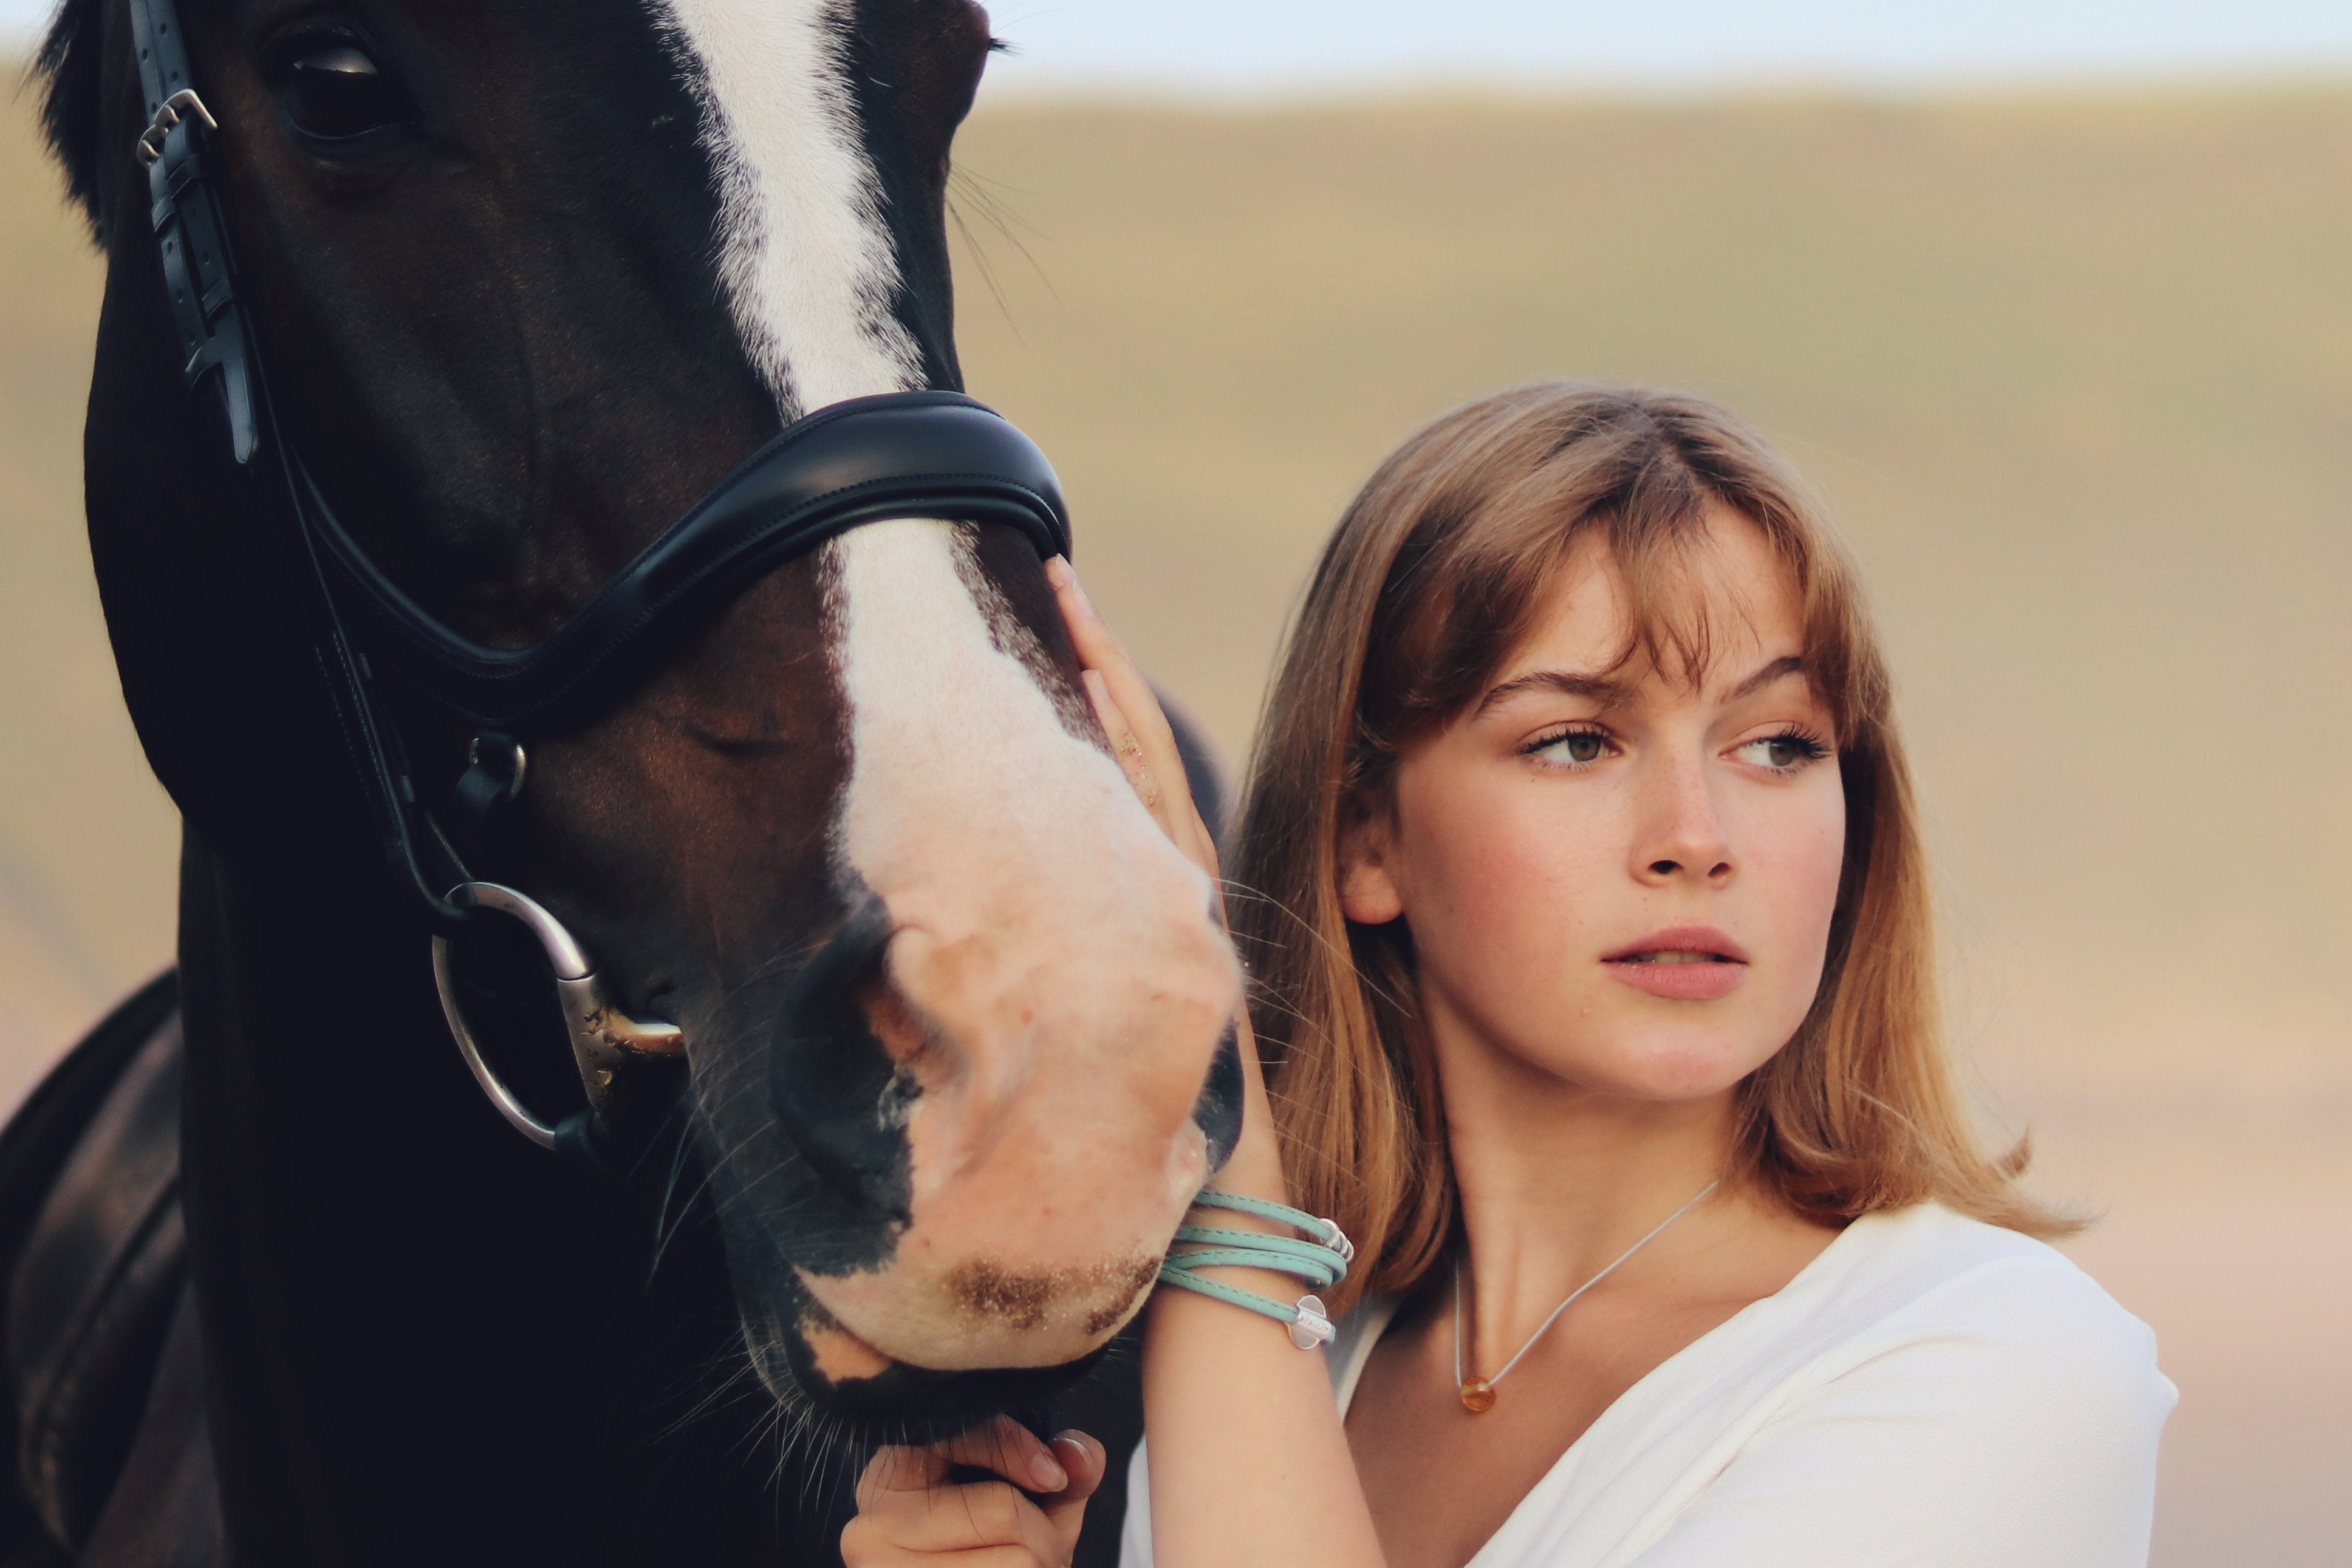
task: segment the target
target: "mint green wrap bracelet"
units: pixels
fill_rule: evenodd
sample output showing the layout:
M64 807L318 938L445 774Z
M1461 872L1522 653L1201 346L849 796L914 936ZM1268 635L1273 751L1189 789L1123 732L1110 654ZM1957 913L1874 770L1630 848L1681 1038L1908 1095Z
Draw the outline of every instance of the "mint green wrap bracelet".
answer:
M1330 1341L1336 1332L1320 1298L1309 1292L1290 1304L1197 1275L1194 1270L1223 1266L1250 1267L1290 1274L1320 1290L1344 1281L1355 1249L1335 1222L1285 1205L1206 1188L1195 1198L1195 1206L1244 1213L1285 1224L1312 1239L1301 1239L1253 1230L1189 1225L1181 1226L1159 1272L1160 1281L1222 1301L1286 1324L1293 1343L1302 1350L1313 1350Z

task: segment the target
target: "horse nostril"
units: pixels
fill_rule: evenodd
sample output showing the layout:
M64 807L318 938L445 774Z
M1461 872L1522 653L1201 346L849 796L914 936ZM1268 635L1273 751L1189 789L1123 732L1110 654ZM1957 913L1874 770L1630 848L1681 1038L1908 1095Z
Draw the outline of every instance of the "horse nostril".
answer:
M1236 1145L1244 1123L1244 1082L1236 1027L1229 1024L1213 1058L1205 1082L1192 1115L1202 1133L1207 1147L1207 1165L1212 1173L1223 1167Z
M915 1092L913 1083L872 1030L862 998L879 974L893 927L882 901L868 894L856 904L841 928L792 982L780 1008L769 1067L770 1102L780 1126L814 1173L856 1207L905 1221L910 1218L910 1164L904 1125Z

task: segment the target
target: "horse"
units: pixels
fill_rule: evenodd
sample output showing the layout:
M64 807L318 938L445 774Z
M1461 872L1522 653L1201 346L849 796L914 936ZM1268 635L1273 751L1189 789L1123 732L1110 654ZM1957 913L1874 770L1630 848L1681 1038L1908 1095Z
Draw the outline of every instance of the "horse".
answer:
M960 394L945 219L951 144L995 41L965 0L64 0L37 60L47 136L108 264L84 446L89 545L124 695L149 760L184 816L177 969L122 1005L27 1103L0 1145L0 1239L16 1469L0 1504L11 1564L763 1563L835 1561L844 1479L865 1444L943 1436L998 1412L1042 1420L1140 1309L1181 1211L1232 1144L1240 1104L1232 1025L1242 977L1209 883L1153 827L1093 716L1042 562L1068 543L1052 471L1010 424Z

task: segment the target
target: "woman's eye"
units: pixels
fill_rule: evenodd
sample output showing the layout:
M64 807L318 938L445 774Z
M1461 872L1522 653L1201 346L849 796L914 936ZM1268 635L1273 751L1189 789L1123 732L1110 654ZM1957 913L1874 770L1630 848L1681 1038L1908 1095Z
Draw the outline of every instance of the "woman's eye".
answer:
M404 128L414 115L405 93L366 49L349 38L328 37L299 42L280 53L268 77L288 120L304 136L323 142L347 142L377 132Z
M1572 731L1546 738L1529 748L1530 753L1554 762L1582 766L1597 762L1608 754L1607 737L1596 732Z
M1737 754L1743 762L1775 771L1793 771L1825 756L1825 747L1811 737L1796 732L1786 732L1747 742L1738 748Z

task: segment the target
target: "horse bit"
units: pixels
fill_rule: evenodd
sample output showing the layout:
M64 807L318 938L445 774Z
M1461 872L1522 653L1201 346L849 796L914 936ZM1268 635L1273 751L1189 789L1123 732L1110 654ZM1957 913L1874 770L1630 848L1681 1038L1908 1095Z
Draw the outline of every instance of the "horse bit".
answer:
M608 712L754 582L837 534L865 523L910 516L1016 527L1044 557L1069 552L1068 519L1055 473L1040 451L1002 415L961 393L920 390L856 399L813 411L765 443L540 643L516 651L474 643L426 612L382 573L340 522L278 423L252 320L238 294L217 156L222 128L197 92L174 0L128 0L149 123L133 150L148 174L152 221L190 390L215 389L236 463L256 476L284 523L313 645L385 864L415 896L432 927L433 965L447 1025L480 1087L509 1123L541 1146L575 1153L609 1170L612 1152L642 1130L663 1099L637 1087L656 1079L675 1090L686 1047L676 1024L632 1018L613 1003L581 946L550 911L515 888L471 875L456 841L481 841L522 792L529 739L573 731ZM485 1059L461 1008L450 940L487 910L520 923L549 963L588 1109L553 1125L530 1110ZM455 839L419 789L397 726L379 692L383 676L473 737L467 768L449 795Z

